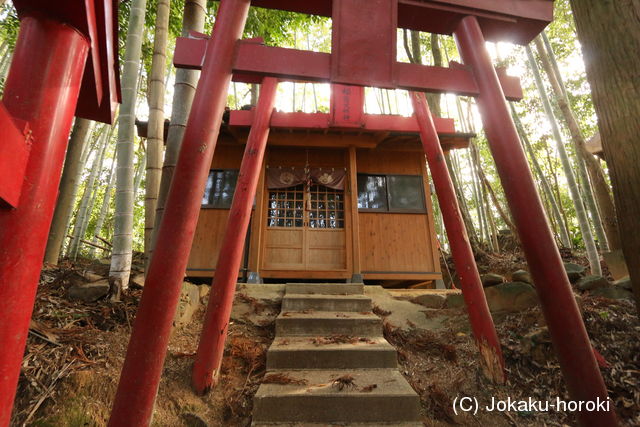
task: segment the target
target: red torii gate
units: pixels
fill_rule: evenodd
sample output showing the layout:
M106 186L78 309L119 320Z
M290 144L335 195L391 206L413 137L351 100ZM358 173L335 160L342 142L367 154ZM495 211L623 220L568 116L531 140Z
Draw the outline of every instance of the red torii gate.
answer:
M48 233L55 204L67 142L74 114L80 117L111 123L120 95L117 50L117 0L66 0L53 2L44 0L14 0L21 24L18 38L0 107L0 427L9 423Z
M504 97L516 99L521 95L517 82L495 71L484 44L485 40L508 40L522 44L530 42L552 19L552 2L547 0L322 0L302 2L294 0L253 0L253 5L333 17L332 54L262 46L254 41L240 41L251 0L222 0L211 40L194 37L178 41L175 63L179 66L203 69L185 134L182 148L135 324L109 425L145 425L149 422L164 360L171 325L197 221L200 200L215 147L229 83L234 72L241 81L263 82L262 94L256 110L229 219L229 231L225 237L193 374L194 387L201 392L215 384L223 349L243 239L255 187L255 178L269 130L277 79L330 82L351 85L409 89L413 91L449 92L477 97L493 156L512 212L570 394L574 400L607 400L607 393L584 326ZM494 358L494 366L501 364L498 344L470 252L438 141L435 126L422 94L412 94L417 121L438 194L449 221L447 228L451 239L476 340L480 342L485 360ZM396 63L396 32L398 27L454 35L465 65L443 68ZM578 414L583 425L617 425L614 411Z

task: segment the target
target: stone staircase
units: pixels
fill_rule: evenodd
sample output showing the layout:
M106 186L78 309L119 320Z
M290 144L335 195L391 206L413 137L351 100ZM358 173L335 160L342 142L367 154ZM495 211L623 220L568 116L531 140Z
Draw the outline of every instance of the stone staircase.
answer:
M281 312L276 321L276 336L267 354L267 374L254 399L253 426L385 425L402 426L421 426L419 397L398 371L396 350L382 337L382 320L372 312L372 300L364 294L364 286L360 284L305 284L291 283L286 285Z

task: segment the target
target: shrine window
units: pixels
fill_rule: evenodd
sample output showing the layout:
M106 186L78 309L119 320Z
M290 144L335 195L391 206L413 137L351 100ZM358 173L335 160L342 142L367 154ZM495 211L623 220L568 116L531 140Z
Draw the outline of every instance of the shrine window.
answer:
M238 178L238 170L234 169L214 169L210 171L207 181L205 190L202 201L202 208L230 209Z
M422 213L426 212L423 182L422 176L406 175L358 174L358 210L366 212L417 213Z
M345 227L344 194L343 190L333 189L320 185L299 184L297 186L269 191L267 222L268 227L304 228L325 229L341 229Z

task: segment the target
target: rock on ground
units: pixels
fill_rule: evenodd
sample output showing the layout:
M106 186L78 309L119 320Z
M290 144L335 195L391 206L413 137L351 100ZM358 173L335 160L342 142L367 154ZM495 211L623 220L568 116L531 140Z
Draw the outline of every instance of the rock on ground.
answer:
M516 312L524 310L538 305L538 299L534 288L529 284L521 282L508 282L485 289L485 293L487 298L487 302L491 311Z
M571 283L575 283L577 281L583 276L584 276L586 271L586 267L578 264L566 262L565 261L564 266L565 270Z
M632 291L632 284L629 276L627 276L623 278L614 282L613 284L626 290L631 291Z
M80 300L86 302L94 302L101 298L105 297L109 292L110 287L107 279L94 282L82 284L77 284L70 287L68 291L68 297L71 299Z
M610 287L608 280L601 276L593 275L589 275L579 279L576 285L579 290L584 291L588 291L600 288Z
M518 270L513 273L511 277L513 282L521 282L531 284L533 284L531 277L529 272L524 270Z
M439 309L443 308L447 299L446 294L438 293L439 294L433 293L421 295L413 299L413 302L420 304L428 308Z
M627 299L632 299L632 292L620 287L615 286L615 287L598 288L590 291L590 295L600 297L606 298L614 300Z
M502 276L498 274L492 273L488 273L481 276L481 280L484 288L498 285L504 282L505 282L505 278Z

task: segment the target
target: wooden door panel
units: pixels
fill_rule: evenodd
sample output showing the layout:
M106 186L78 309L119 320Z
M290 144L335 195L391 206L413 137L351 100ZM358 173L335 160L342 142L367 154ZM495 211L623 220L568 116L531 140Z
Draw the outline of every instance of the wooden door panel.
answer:
M289 228L268 228L265 235L266 239L265 248L264 269L300 269L304 268L304 233L303 229Z
M346 270L346 252L344 248L310 248L307 253L308 255L308 261L305 269L311 271L322 270L331 271Z
M342 270L346 269L346 246L345 233L344 229L324 229L320 230L312 229L306 229L306 244L307 261L306 266L306 270Z

